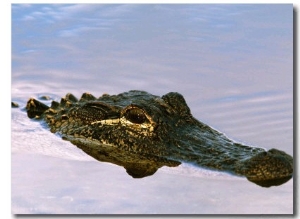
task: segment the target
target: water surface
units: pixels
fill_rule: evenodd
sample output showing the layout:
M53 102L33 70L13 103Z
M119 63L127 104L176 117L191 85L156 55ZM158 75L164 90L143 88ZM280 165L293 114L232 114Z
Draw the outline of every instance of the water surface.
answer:
M28 119L22 109L29 97L48 95L57 100L69 92L78 97L84 92L89 92L98 97L104 93L115 94L134 89L143 90L159 96L171 91L180 92L185 98L195 118L223 132L236 141L269 149L276 148L293 155L293 5L135 5L91 5L87 4L73 5L38 5L12 4L12 100L20 104L20 109L12 109L12 212L16 214L40 213L140 213L243 214L293 214L293 179L280 187L262 188L242 178L183 164L175 168L162 167L153 176L140 179L132 179L122 167L96 161L69 143L52 134L38 123Z

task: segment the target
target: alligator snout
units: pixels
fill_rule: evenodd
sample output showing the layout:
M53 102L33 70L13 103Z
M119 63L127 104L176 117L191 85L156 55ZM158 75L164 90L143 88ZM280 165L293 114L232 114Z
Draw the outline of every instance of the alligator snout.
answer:
M293 173L293 158L289 155L282 151L275 149L270 149L269 151L261 152L245 160L240 161L237 163L237 167L236 172L246 176L248 180L257 184L264 187L268 187L274 185L279 185L287 181L292 177Z

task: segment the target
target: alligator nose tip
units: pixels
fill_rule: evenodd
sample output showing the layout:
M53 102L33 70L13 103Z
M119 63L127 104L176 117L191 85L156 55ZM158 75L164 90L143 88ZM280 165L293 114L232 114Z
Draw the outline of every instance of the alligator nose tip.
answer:
M242 174L246 176L248 180L262 186L267 187L278 185L280 185L286 182L293 177L293 158L289 155L282 151L275 149L271 149L268 151L259 153L252 157L246 160L242 161L241 170L242 168Z

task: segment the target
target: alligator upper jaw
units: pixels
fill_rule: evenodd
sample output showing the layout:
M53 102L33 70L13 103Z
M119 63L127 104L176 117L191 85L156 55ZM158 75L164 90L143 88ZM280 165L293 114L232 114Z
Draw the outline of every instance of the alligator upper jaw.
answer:
M198 166L227 172L237 175L246 177L250 181L260 186L264 187L277 186L287 182L293 177L293 157L283 151L276 149L271 149L267 151L264 149L245 145L233 142L224 135L214 130L208 130L203 134L203 128L193 127L193 130L186 130L185 134L178 143L181 147L174 151L172 157L177 156L178 160L185 162L189 161ZM182 147L186 150L181 150Z

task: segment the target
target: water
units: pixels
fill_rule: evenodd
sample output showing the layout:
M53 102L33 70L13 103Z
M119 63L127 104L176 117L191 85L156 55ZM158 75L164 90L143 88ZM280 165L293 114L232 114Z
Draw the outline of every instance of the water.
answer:
M194 117L222 132L236 141L269 149L276 148L293 155L293 5L133 5L59 5L36 5L12 4L12 100L19 103L22 110L28 98L49 95L56 100L70 92L79 97L84 91L99 96L104 93L115 94L133 89L144 90L156 95L162 95L171 91L177 91L185 97ZM162 167L154 176L133 180L123 168L111 164L97 162L68 142L62 140L26 117L25 112L19 109L12 109L12 210L13 214L62 213L137 213L244 214L293 214L293 179L279 187L262 188L242 178L194 167L186 163L175 168Z

